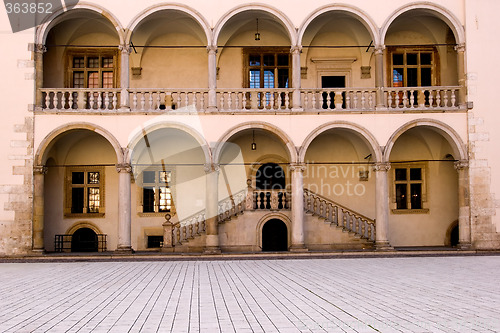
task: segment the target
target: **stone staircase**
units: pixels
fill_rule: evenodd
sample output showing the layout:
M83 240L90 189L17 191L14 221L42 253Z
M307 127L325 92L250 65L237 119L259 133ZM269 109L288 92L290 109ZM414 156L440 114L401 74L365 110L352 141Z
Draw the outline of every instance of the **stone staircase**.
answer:
M332 226L339 228L348 233L356 238L364 239L373 243L375 242L375 221L357 212L309 190L304 189L304 209L306 213L316 216Z

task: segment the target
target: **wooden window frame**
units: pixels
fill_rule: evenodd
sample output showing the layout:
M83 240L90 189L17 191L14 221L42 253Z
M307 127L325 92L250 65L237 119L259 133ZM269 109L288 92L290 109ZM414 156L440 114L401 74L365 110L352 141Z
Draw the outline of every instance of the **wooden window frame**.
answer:
M65 194L64 217L78 217L93 218L104 217L105 213L105 169L101 166L75 166L75 167L66 167L65 186ZM72 189L77 187L84 188L83 205L83 213L72 213ZM99 212L87 212L88 206L88 193L87 188L98 187L99 189ZM72 183L72 178L73 172L84 172L84 184L76 185ZM99 172L99 185L97 186L88 183L88 172Z
M278 69L288 68L288 88L291 88L292 70L292 59L289 47L247 47L243 49L243 58L244 64L243 68L244 72L243 79L244 81L242 86L246 88L250 88L250 77L249 73L250 69L259 67L262 71L261 76L261 82L265 82L263 77L264 73L263 71L268 69L273 68L274 75L275 79L273 88L267 88L270 89L278 88ZM273 54L275 59L275 65L271 66L263 66L262 57L266 54ZM249 62L250 56L254 54L259 54L261 58L261 65L257 66L250 66ZM288 66L279 66L277 56L285 54L288 56ZM257 89L266 89L264 88L254 88Z
M409 47L395 46L387 46L387 87L394 87L393 74L394 68L404 68L405 77L404 82L402 87L408 87L407 82L408 78L407 71L408 68L431 68L431 86L440 86L440 67L439 54L437 48L433 46L413 46ZM405 59L408 53L418 53L418 59L420 59L420 53L431 53L432 55L431 65L423 65L419 64L415 65L407 65L406 59L403 65L393 65L393 54L404 54ZM421 72L419 69L417 79L418 83L417 87L421 86Z
M426 163L404 163L406 164L393 163L391 168L392 170L391 174L392 178L391 193L392 214L425 214L429 213L428 205L427 182L427 173L428 167ZM411 208L411 200L410 196L411 190L410 184L421 184L421 208L417 209ZM407 190L406 195L407 205L406 209L397 209L396 186L398 184L407 184ZM396 181L396 169L407 169L407 179L403 181ZM421 180L410 180L410 169L421 169Z
M73 74L76 72L84 72L84 89L102 89L103 83L102 72L113 72L113 88L118 88L120 80L120 64L118 54L118 49L108 48L90 48L86 49L76 48L71 48L66 51L65 60L66 58L65 69L66 70L65 77L65 87L69 88L73 88ZM88 88L88 72L99 72L99 88ZM113 68L109 69L102 66L102 57L113 57ZM84 68L73 68L73 59L77 57L84 57ZM99 57L99 67L93 68L88 67L88 59L93 57Z

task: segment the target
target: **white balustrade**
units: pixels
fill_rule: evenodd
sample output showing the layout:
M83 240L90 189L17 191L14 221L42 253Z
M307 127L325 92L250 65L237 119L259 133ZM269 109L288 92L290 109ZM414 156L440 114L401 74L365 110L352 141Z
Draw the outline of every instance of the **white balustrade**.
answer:
M208 102L208 89L155 89L129 89L131 103L130 108L133 111L141 111L145 112L158 111L164 111L180 110L192 112L204 111L207 107L206 102Z
M97 110L101 111L116 110L119 108L118 101L119 99L120 89L103 89L67 88L50 88L42 89L42 109L47 110L90 110Z
M397 109L408 110L417 109L434 110L441 110L458 109L458 96L460 87L456 86L436 86L432 87L401 87L385 88L385 98L386 106L390 109L399 110Z
M290 102L293 89L284 88L252 89L217 89L218 110L229 112L266 110L271 111L289 111L291 107Z
M336 111L355 110L359 111L368 110L375 110L376 89L372 88L322 88L318 89L302 89L301 94L302 106L305 111Z

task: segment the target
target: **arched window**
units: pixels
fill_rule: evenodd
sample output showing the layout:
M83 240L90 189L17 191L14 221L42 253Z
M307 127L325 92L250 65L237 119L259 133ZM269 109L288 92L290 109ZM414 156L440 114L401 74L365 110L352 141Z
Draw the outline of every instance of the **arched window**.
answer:
M282 167L275 163L266 163L261 166L257 171L256 176L256 188L266 190L275 189L277 190L286 188L286 182L284 170L283 171Z

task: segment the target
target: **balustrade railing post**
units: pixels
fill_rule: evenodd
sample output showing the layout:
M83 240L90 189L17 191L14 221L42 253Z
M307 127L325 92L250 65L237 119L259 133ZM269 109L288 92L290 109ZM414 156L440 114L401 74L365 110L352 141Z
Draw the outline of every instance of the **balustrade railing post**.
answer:
M162 252L173 252L173 247L175 246L174 239L173 240L174 235L173 231L175 224L171 222L171 217L173 217L169 214L165 214L165 221L162 225L163 229L163 245L161 249Z

